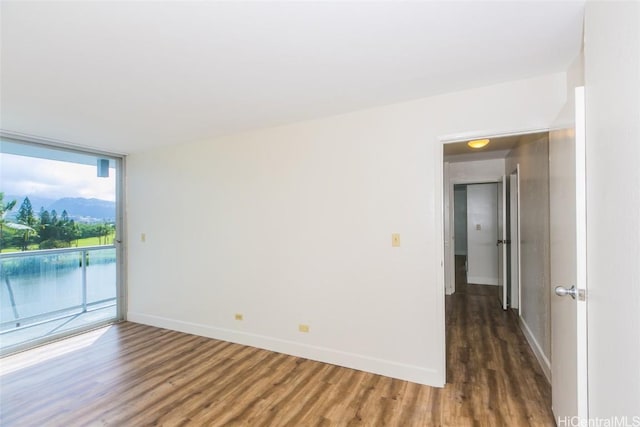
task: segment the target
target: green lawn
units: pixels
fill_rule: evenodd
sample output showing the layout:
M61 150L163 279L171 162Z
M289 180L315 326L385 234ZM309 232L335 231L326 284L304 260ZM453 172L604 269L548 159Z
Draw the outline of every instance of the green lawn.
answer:
M18 252L22 250L19 248L13 247L9 247L7 248L2 248L2 253L5 253ZM37 250L39 246L35 245L29 245L28 250Z
M82 247L104 245L104 238L100 238L100 243L98 237L91 237L87 238L79 239L73 242L71 247ZM2 248L2 253L18 252L22 250L17 247L9 247L5 248ZM37 244L29 245L28 250L37 250L39 249ZM114 236L110 235L106 240L108 244L112 244Z
M75 241L72 245L72 247L76 247L76 246L80 247L91 246L104 245L105 243L104 244L105 239L103 238L100 239L100 243L98 237L88 237L90 238L79 239L77 242L77 246ZM114 237L115 236L111 235L106 238L107 244L113 244L113 239Z

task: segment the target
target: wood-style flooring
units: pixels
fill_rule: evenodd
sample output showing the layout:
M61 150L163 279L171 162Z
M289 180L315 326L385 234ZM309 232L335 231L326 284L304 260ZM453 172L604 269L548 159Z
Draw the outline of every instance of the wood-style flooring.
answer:
M447 299L448 357L447 386L440 389L272 352L192 335L126 322L5 358L0 363L0 426L148 426L152 425L243 426L554 426L550 407L550 388L511 315L500 310L492 287L459 284L456 294Z

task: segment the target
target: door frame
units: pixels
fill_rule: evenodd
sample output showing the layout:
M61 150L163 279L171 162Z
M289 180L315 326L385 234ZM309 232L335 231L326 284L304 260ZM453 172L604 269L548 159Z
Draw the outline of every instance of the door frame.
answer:
M518 162L515 169L507 175L509 178L509 183L508 187L509 193L509 218L508 225L510 230L511 252L510 264L511 268L510 281L511 295L513 295L514 287L512 279L514 274L512 269L516 268L517 283L515 287L517 290L517 307L511 306L511 308L517 310L519 317L521 310L521 247L520 208L521 204L520 195L520 165ZM515 205L516 214L514 218L512 201L513 191L511 178L515 175L516 186ZM514 239L512 232L514 220L515 220L516 238ZM513 257L513 248L516 248L516 258Z
M442 369L441 376L441 384L446 384L447 363L445 298L448 275L450 280L450 272L452 260L448 255L454 252L448 241L451 230L445 227L450 227L449 214L450 199L448 166L445 168L444 153L444 148L446 144L468 141L473 139L488 138L494 138L523 135L534 133L550 132L551 128L545 128L530 128L506 130L492 130L459 132L454 134L444 134L436 138L436 142L433 146L433 155L437 162L435 170L435 178L436 188L434 192L436 212L436 224L437 232L441 237L441 243L438 247L437 255L440 262L440 268L437 275L437 280L439 296L437 300L437 306L438 316L441 320L441 353L440 357ZM447 191L444 190L447 183Z
M509 235L510 222L508 220L509 207L507 198L508 192L507 175L503 169L503 173L497 186L498 190L498 207L497 211L498 229L497 243L498 251L498 296L501 304L501 308L505 311L511 306L509 299L510 288L510 266L508 265L510 246L506 246ZM499 280L502 275L502 281Z

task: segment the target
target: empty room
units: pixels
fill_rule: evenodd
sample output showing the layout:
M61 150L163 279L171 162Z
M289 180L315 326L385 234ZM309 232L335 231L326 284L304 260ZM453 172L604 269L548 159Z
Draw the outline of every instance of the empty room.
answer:
M640 270L640 2L579 1L99 1L8 1L0 3L0 420L2 426L177 425L214 426L515 426L640 425Z

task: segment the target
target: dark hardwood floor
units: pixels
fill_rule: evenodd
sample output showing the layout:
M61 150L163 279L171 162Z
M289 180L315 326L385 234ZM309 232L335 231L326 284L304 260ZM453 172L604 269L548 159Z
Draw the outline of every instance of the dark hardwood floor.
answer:
M447 298L448 362L446 388L439 389L245 346L127 322L4 358L0 366L0 426L78 426L91 425L136 426L158 425L233 426L554 426L550 407L550 388L513 318L499 308L492 288L461 284L456 294Z

